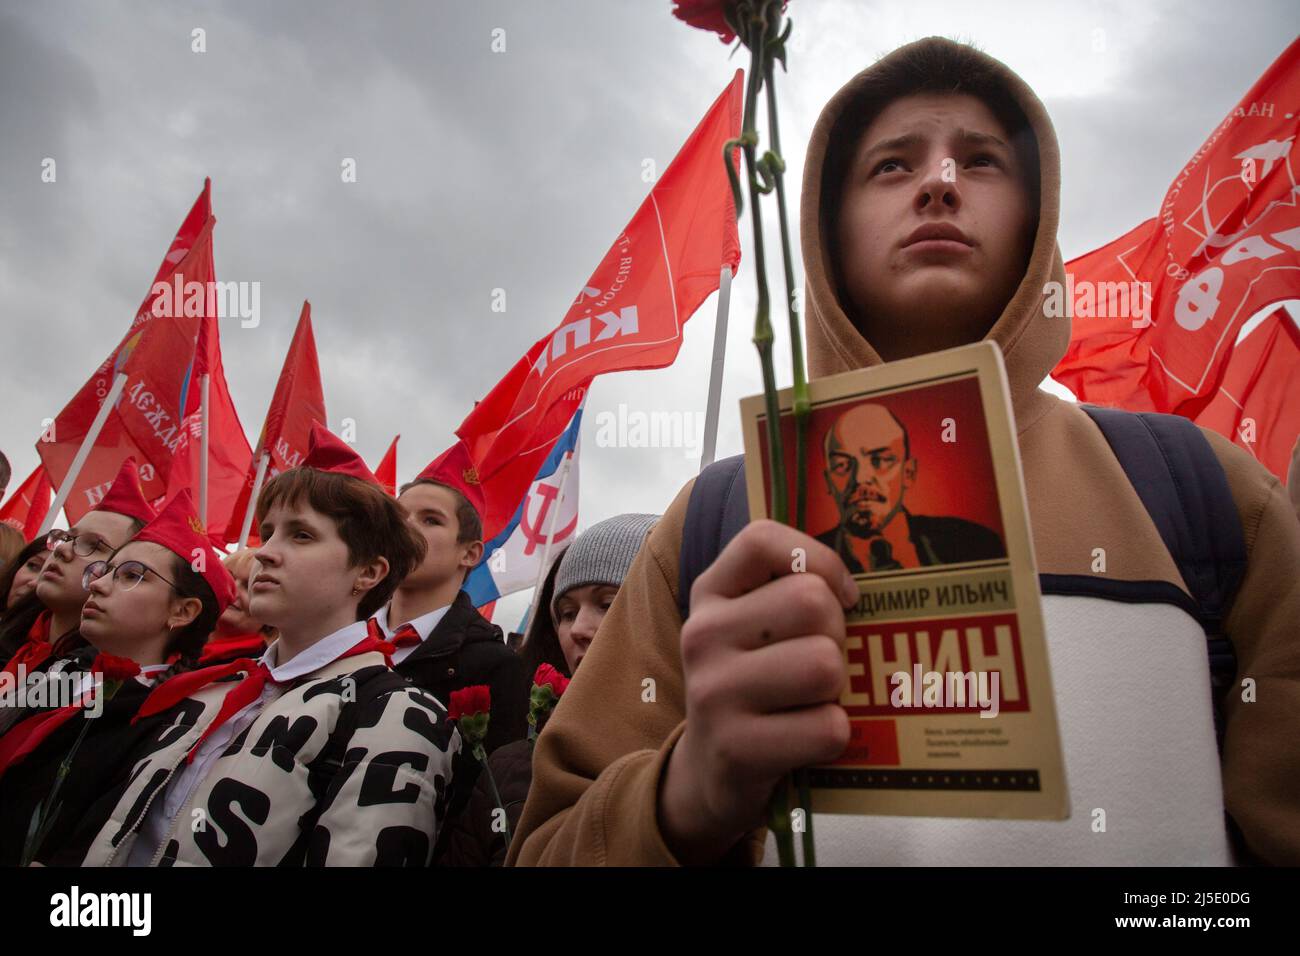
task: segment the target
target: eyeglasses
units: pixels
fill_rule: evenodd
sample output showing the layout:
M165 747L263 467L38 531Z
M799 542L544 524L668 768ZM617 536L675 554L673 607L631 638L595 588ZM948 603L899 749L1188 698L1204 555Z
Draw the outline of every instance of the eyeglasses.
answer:
M70 532L62 530L53 530L48 533L45 540L45 546L48 551L55 551L61 543L71 542L75 554L79 556L89 556L97 552L112 550L112 546L97 535L87 532L74 536Z
M124 591L131 591L142 581L147 574L153 574L176 590L180 590L178 586L160 574L139 561L129 560L114 566L103 560L90 563L85 569L82 576L82 590L89 590L91 583L111 573L114 586L120 585Z

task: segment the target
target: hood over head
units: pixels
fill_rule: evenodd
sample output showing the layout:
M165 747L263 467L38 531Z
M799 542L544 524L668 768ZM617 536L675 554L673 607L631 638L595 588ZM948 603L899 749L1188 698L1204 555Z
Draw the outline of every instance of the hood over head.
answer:
M926 62L957 49L973 60L985 84L1004 93L1023 113L1035 141L1039 166L1037 230L1024 277L984 339L998 343L1005 358L1018 430L1024 430L1054 403L1055 398L1037 387L1064 354L1070 338L1070 318L1044 315L1044 285L1052 280L1065 284L1065 269L1057 241L1059 214L1059 150L1053 126L1042 103L1025 82L1001 62L969 46L939 37L929 37L896 49L848 81L824 107L812 132L806 158L801 205L801 236L806 288L806 319L810 377L821 377L884 362L879 353L854 325L843 305L832 258L835 247L823 209L825 202L839 201L826 191L841 188L833 170L857 144L857 135L886 104L870 91L884 73L904 67L918 77L915 92L938 92L931 79L927 85ZM975 88L952 90L980 94Z

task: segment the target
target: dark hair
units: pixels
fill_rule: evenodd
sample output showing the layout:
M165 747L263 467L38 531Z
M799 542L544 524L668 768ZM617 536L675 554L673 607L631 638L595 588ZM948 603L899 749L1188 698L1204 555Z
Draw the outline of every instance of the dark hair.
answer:
M407 522L397 502L380 488L360 478L299 466L281 473L269 481L259 495L255 513L259 524L271 508L278 504L291 506L305 500L310 507L333 520L347 548L350 567L357 567L383 556L389 564L388 574L362 597L357 610L357 620L366 620L387 603L402 580L423 561L426 550L425 541Z
M48 610L33 590L15 603L13 607L6 611L0 624L0 666L6 664L27 641L32 625L42 612Z
M18 601L4 616L0 628L0 666L7 663L18 650L27 642L30 631L37 618L48 609L34 591ZM50 634L49 639L53 648L52 656L56 658L65 656L86 643L80 635L78 627L62 635Z
M39 537L25 544L12 561L5 565L0 574L0 618L4 618L5 610L4 604L7 600L15 578L19 570L33 557L46 551L44 537Z
M418 478L401 486L399 496L416 485L431 485L444 488L453 493L456 503L456 516L458 524L457 543L462 544L483 540L482 521L479 513L460 490L450 485L432 479Z
M12 476L12 470L10 462L3 452L0 452L0 499L4 496Z
M566 676L572 676L562 649L550 608L558 571L566 548L562 550L555 556L538 595L533 599L531 615L525 639L517 650L530 683L538 667L544 663L550 664Z
M1012 146L1024 170L1035 227L1040 203L1040 172L1037 140L1023 110L1007 90L996 64L971 43L920 42L893 52L876 65L856 89L853 101L844 108L831 128L823 171L821 197L821 217L824 239L835 248L843 188L855 152L866 129L888 104L905 96L930 93L972 95L985 104L1010 135ZM837 287L842 288L838 249L832 259Z
M172 569L174 577L175 590L184 598L198 598L203 606L195 619L171 635L164 650L164 658L170 658L173 653L180 655L179 665L181 669L187 669L196 665L199 656L221 613L216 597L210 585L183 556L173 553Z

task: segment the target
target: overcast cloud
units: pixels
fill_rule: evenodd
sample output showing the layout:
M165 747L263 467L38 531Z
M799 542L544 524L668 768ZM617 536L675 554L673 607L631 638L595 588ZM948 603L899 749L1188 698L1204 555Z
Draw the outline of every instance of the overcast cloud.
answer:
M34 438L118 341L205 175L212 177L218 279L261 282L261 326L222 322L225 369L250 442L256 440L303 298L311 299L331 428L352 417L360 453L373 464L399 431L399 479L409 478L452 441L453 428L531 344L554 326L649 188L640 176L647 157L662 169L744 58L669 16L670 0L447 0L425 3L120 3L81 2L0 3L0 296L5 384L0 446L14 463L13 489L36 464ZM903 42L935 33L972 40L1019 72L1042 97L1056 125L1063 156L1062 250L1068 259L1108 241L1155 213L1169 181L1300 27L1294 2L1003 3L794 0L790 72L778 79L790 183L801 181L803 151L821 106L854 73ZM581 527L620 511L662 511L699 465L683 451L600 448L593 437L602 410L697 411L704 407L716 301L710 298L692 320L675 367L598 378L590 397L583 437ZM718 457L741 450L736 400L762 389L752 345L753 275L745 258L733 291ZM498 620L512 627L527 602L523 594L502 603ZM788 345L778 329L778 375L788 382ZM57 183L40 182L44 157L57 160ZM340 181L345 156L357 161L357 183ZM194 28L206 29L207 53L190 51ZM507 312L490 309L496 288L507 290ZM495 28L505 30L506 52L489 49Z

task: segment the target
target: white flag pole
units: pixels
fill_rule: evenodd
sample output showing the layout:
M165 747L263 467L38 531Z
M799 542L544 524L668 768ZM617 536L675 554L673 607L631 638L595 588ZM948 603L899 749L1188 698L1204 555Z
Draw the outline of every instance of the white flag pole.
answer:
M242 525L240 535L236 543L237 550L246 546L251 527L258 498L265 478L270 456L269 452L264 452L259 460L254 483Z
M730 266L723 264L720 277L718 311L716 316L712 361L708 391L705 422L700 465L701 471L714 461L720 404L720 394L725 360L730 292L732 275Z
M122 372L117 375L107 395L101 405L73 461L41 527L38 536L44 536L49 532L59 512L63 508L80 473L103 428L109 414L113 409L124 388L127 378L126 373Z
M201 378L201 406L200 413L201 435L201 457L198 496L198 507L200 519L206 529L208 520L209 435L209 407L210 375L206 374Z

